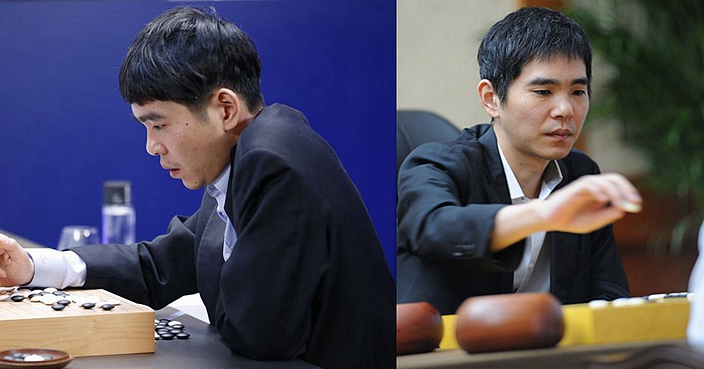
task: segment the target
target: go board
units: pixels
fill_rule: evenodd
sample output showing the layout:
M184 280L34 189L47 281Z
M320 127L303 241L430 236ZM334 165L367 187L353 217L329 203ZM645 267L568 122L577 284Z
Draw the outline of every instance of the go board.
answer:
M619 299L609 302L601 301L597 303L565 305L563 311L565 322L565 334L559 346L662 340L685 339L687 326L689 320L690 304L686 293L676 293L668 295L662 294L624 299Z
M154 328L154 312L151 308L135 303L104 290L69 290L63 291L68 294L66 298L73 301L61 310L55 310L49 305L39 302L31 302L29 298L17 302L9 299L0 302L0 350L20 348L41 348L67 351L75 357L141 353L150 353L155 351ZM88 300L99 301L98 305L91 309L86 309L80 306L81 302ZM109 310L100 309L100 302L114 302L113 308ZM16 292L29 296L33 291L21 289ZM3 292L0 297L4 297L11 292Z

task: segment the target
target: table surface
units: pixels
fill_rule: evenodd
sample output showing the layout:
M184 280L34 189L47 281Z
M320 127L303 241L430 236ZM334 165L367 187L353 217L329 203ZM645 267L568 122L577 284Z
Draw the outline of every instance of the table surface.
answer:
M156 312L156 319L166 318L181 321L185 326L185 330L192 336L186 340L156 340L156 349L154 354L138 354L83 357L76 358L65 368L70 369L92 369L99 368L104 369L121 368L137 369L148 368L199 368L216 369L223 368L262 369L266 368L277 369L309 369L318 367L302 361L257 361L245 358L234 354L221 342L219 333L211 326L174 308L167 307Z
M557 347L549 348L475 354L469 354L460 349L444 350L438 350L428 353L401 356L397 356L397 369L404 369L458 369L462 368L483 369L520 368L524 369L537 368L579 368L600 367L610 368L613 366L602 366L596 365L611 360L622 359L630 355L650 352L656 354L665 350L676 349L696 355L699 361L704 364L704 354L687 345L686 340L667 340L665 341L649 341ZM630 368L633 366L618 366L618 368Z

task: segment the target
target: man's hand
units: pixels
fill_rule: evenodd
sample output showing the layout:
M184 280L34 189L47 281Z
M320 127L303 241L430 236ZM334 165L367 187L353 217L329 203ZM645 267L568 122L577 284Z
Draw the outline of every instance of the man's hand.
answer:
M492 251L498 251L509 246L533 233L544 231L558 231L574 233L587 233L608 225L623 217L628 212L635 213L641 210L642 199L637 190L624 176L612 173L608 174L584 176L552 194L544 201L532 201L526 204L508 206L501 209L496 216L495 227L493 235Z
M587 233L614 222L624 216L628 212L635 213L641 210L642 200L637 190L626 178L619 174L609 174L585 176L580 178L564 188L554 193L543 202L542 210L548 226L546 230L562 231L574 233Z
M19 244L16 240L0 234L0 286L14 286L27 284L31 281L34 275L34 266L27 253Z

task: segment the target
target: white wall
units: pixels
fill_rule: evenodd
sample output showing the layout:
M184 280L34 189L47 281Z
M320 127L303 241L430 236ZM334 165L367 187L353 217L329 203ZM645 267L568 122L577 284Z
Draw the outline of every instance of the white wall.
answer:
M464 127L489 121L489 117L479 103L476 87L479 81L479 72L476 57L481 39L491 25L515 9L516 4L514 0L397 0L397 105L398 109L413 108L420 108L433 111L445 117L458 126Z
M518 7L516 0L397 0L397 109L426 109L440 114L461 128L490 121L489 117L479 103L476 87L479 81L479 73L476 55L481 39L491 25ZM618 172L628 175L644 173L646 166L642 157L618 141L618 131L614 125L596 125L589 123L586 128L587 152L597 161L604 172ZM609 72L596 61L594 65L594 93L599 94L599 81L603 83ZM586 2L588 6L599 6L600 2Z

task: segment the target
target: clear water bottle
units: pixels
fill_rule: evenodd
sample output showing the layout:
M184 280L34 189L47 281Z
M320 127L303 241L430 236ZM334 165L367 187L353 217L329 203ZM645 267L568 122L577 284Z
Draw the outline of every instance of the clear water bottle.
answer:
M108 181L104 183L103 190L102 225L102 244L114 243L123 244L131 244L135 242L135 234L136 218L135 211L132 205L131 192L131 182L127 181Z

